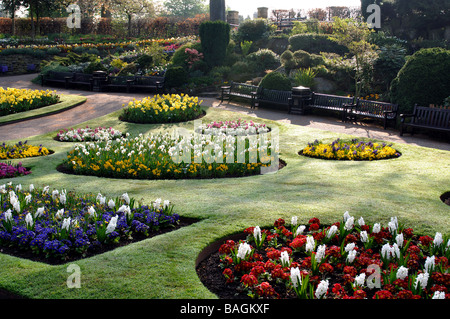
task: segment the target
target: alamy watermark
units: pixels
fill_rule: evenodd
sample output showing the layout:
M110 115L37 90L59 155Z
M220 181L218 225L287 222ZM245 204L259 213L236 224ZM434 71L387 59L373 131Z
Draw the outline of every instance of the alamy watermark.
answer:
M67 268L67 273L71 273L68 277L66 281L66 284L69 289L77 288L81 288L81 271L79 266L75 264L70 264Z
M381 9L379 5L375 4L370 4L372 5L368 5L366 11L368 13L372 13L368 16L367 21L367 23L370 28L377 28L377 29L381 28Z
M80 5L72 4L66 8L66 12L70 13L67 19L67 27L70 29L77 28L81 28L81 10L79 6Z

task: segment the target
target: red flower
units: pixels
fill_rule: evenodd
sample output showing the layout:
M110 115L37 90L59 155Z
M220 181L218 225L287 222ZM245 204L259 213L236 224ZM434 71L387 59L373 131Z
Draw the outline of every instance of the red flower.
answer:
M413 229L411 228L405 228L403 231L404 236L407 238L411 238L413 235Z
M225 243L220 246L219 251L220 254L227 254L231 253L232 250L235 245L235 242L231 240L227 240Z
M271 285L267 282L262 282L261 284L256 287L256 293L258 296L265 297L269 297L277 295L277 294Z
M264 267L262 266L254 266L251 271L250 273L256 277L257 277L261 274L262 274L266 271Z
M232 283L234 280L234 276L233 272L230 268L226 268L223 272L223 274L227 280L226 282L228 283Z
M363 290L359 289L354 291L352 299L365 299L367 296L366 292Z
M356 236L352 234L348 234L345 238L345 244L350 243L356 243L358 240Z
M241 282L244 286L248 287L252 287L258 284L258 280L257 279L254 275L250 274L244 274L241 279Z
M401 299L412 299L414 295L410 290L403 290L399 291L396 295L396 298Z
M316 224L320 225L320 221L319 219L314 217L315 218L311 218L308 223L311 224Z
M314 224L310 224L309 229L311 231L317 231L319 229L320 225L316 223L312 223Z
M419 240L423 246L427 247L429 246L432 241L433 243L433 238L429 236L421 236L420 235Z
M393 299L393 296L391 292L386 290L382 290L378 291L374 294L373 299Z
M332 265L328 263L324 263L319 266L319 270L321 273L325 273L326 272L330 273L334 271L334 269Z
M274 226L278 228L279 227L284 225L285 224L285 220L281 218L279 218L279 219L275 221Z
M350 276L355 277L357 275L357 271L355 267L351 266L345 266L343 270L344 273L347 274L352 275Z
M329 255L335 258L340 258L341 256L340 251L340 247L334 245L330 247L326 250L326 255Z
M266 254L268 258L273 260L277 260L279 259L281 255L281 251L275 249L271 247L271 248L266 249Z
M294 238L294 239L290 244L289 246L293 249L296 250L300 249L304 244L305 246L306 240L306 236L300 235L298 237Z

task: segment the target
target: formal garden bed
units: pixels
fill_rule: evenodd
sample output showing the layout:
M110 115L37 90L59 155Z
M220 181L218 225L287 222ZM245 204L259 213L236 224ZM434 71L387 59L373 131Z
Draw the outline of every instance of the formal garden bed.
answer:
M60 97L56 93L55 91L43 90L22 89L10 88L6 88L0 87L0 116L3 116L27 111L44 107L58 103L60 101Z
M450 277L448 259L450 255L450 239L437 232L434 237L416 235L412 228L399 224L395 216L385 226L380 223L367 224L362 217L357 220L346 211L342 220L330 225L322 225L318 218L311 218L307 224L299 225L297 217L293 217L289 223L282 219L277 219L272 228L248 227L240 236L234 236L221 241L221 246L199 261L197 269L200 278L208 288L222 298L291 299L291 298L312 299L444 299L449 297Z
M17 164L12 164L11 162L3 163L5 162L0 162L0 179L17 177L26 175L31 174L31 170L28 168L23 166L20 162Z
M120 117L120 120L133 123L146 124L153 124L176 123L189 121L200 118L201 116L205 114L201 107L202 101L197 97L193 97L183 94L167 94L163 95L157 95L153 97L148 97L141 100L132 100L128 105L124 105L124 110Z
M29 144L28 141L19 141L13 145L9 145L5 143L0 145L0 159L21 159L31 157L47 156L54 152L41 145L38 146Z
M92 194L81 195L63 190L51 189L47 186L42 189L36 189L32 183L28 188L9 183L0 185L2 213L0 217L0 247L2 252L16 256L42 262L53 264L58 264L89 257L104 252L194 223L196 219L182 218L173 210L173 204L167 200L157 199L148 205L144 205L129 197L127 193L115 198L108 198L99 193L96 196Z
M59 170L66 173L115 178L148 179L184 179L238 177L261 174L263 168L267 168L275 164L278 158L272 149L276 146L266 139L250 139L248 135L236 138L232 135L201 135L189 134L185 136L177 136L167 133L152 134L148 136L141 134L133 138L127 133L125 137L114 140L102 141L96 143L76 144L72 150L68 152L66 160L59 166ZM278 159L277 169L284 167L287 163Z
M357 139L353 139L350 141L338 139L330 143L324 143L317 140L312 143L308 143L308 146L299 152L299 154L307 157L330 160L368 161L389 159L401 157L401 153L396 150L390 145L383 142L361 141Z

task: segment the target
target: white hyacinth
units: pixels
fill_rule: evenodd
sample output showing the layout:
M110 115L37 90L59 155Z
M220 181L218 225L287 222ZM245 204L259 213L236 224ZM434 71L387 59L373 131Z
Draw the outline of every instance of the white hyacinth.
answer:
M393 234L397 231L398 227L398 224L397 217L391 217L391 221L388 223L388 227L391 233Z
M353 229L354 225L354 217L349 217L345 223L344 228L345 230L349 231Z
M313 237L314 236L308 235L307 237L307 241L305 247L306 252L310 252L314 251L315 247L315 241Z
M256 241L260 242L262 238L261 231L260 227L258 226L256 226L253 231L253 235Z
M368 242L368 236L367 231L361 231L360 234L360 238L361 242L366 243Z
M379 233L381 229L381 227L380 223L375 223L372 230L373 233Z
M360 226L364 226L365 225L365 221L364 221L363 217L360 217L358 220L359 227Z
M440 246L443 242L443 238L441 233L440 232L436 232L433 242L434 246Z
M29 191L32 192L33 192L35 188L33 184L30 184L29 187Z
M12 222L12 213L10 209L8 209L4 214L4 218L6 222Z
M315 259L317 263L321 263L320 262L325 256L326 249L326 245L324 244L325 245L320 245L317 249L317 250L316 254Z
M281 265L284 267L289 267L290 265L290 259L289 255L287 251L283 251L281 254L280 259Z
M247 243L244 242L239 245L238 250L237 257L241 259L245 259L248 253L249 254L250 254L252 249L251 250L251 246Z
M445 299L445 292L443 291L435 291L434 295L433 295L432 299Z
M357 251L355 250L353 250L349 252L347 256L347 259L346 259L348 263L351 263L349 264L353 263L354 260L356 256Z
M329 282L328 280L322 280L318 285L315 293L315 297L318 299L319 299L323 298L326 294L328 290Z
M291 219L291 223L293 226L297 226L298 222L298 218L297 216L293 216Z
M71 219L69 216L67 219L66 217L63 221L62 227L60 227L64 230L69 231L71 223Z
M302 285L302 282L300 270L297 266L296 268L291 268L290 272L290 276L292 284L293 284L294 288L297 288Z
M88 209L88 214L89 212L90 217L94 217L96 216L96 212L94 207L92 206L91 205Z
M366 276L366 274L365 273L361 273L361 274L355 277L355 281L356 285L361 286L359 287L363 287L365 282Z
M108 202L108 206L111 210L112 209L115 207L115 203L114 200L110 199Z
M427 257L424 266L424 268L427 273L432 273L435 267L435 256L430 256L432 257Z
M25 218L25 220L27 227L32 227L34 222L33 223L33 218L31 214L32 213L28 213Z
M29 194L25 197L25 201L27 205L31 203L32 199L32 195L30 194Z
M338 230L337 226L336 225L332 225L328 231L327 232L326 236L329 240L330 239L335 235Z
M396 278L399 279L403 280L404 279L408 276L408 268L404 267L405 266L400 266L397 270Z
M425 272L418 275L417 275L415 283L414 284L416 290L419 284L422 289L425 289L427 286L429 277L429 273Z
M344 250L347 252L353 251L354 250L356 246L355 243L349 243L345 246Z
M346 211L343 216L344 224L348 219L349 218L351 217L348 211Z
M306 228L306 226L305 225L301 225L297 227L295 234L295 236L299 236L297 235L303 234L303 233Z
M45 208L46 207L42 207L38 208L35 214L35 218L38 218L44 214Z
M125 193L121 196L121 200L122 198L126 203L128 206L130 203L130 199L127 193Z
M397 235L395 239L397 244L400 248L403 247L404 239L403 233L401 233Z
M108 234L112 233L115 229L117 225L118 215L117 215L113 217L112 217L106 229L106 232L104 233Z
M64 190L60 193L59 200L62 205L65 205L67 201L67 198L66 191Z

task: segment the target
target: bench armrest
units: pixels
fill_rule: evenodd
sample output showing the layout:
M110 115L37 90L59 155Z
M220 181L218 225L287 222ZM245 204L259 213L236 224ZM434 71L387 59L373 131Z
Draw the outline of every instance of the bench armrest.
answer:
M414 114L400 114L399 116L402 118L413 117L416 115Z

